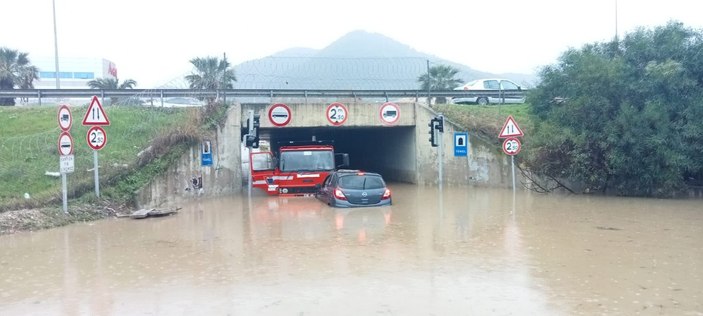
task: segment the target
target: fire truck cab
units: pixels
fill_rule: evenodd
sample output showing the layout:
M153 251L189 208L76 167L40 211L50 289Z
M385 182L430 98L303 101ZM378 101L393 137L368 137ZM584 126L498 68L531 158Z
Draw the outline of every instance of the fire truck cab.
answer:
M345 153L335 154L333 145L319 141L310 142L290 142L279 146L277 152L250 152L250 169L253 187L258 188L270 195L281 195L306 196L315 194L316 185L322 183L330 172L338 168L348 167L349 163L349 155Z

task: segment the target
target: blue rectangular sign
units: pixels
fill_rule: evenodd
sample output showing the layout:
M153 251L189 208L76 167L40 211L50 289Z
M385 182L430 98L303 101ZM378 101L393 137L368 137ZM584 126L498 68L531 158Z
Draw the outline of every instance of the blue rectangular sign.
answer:
M454 153L455 157L466 157L468 152L468 133L466 132L455 132L454 135Z
M213 163L212 158L212 154L211 145L210 141L205 141L202 146L201 157L201 162L202 166L212 166Z

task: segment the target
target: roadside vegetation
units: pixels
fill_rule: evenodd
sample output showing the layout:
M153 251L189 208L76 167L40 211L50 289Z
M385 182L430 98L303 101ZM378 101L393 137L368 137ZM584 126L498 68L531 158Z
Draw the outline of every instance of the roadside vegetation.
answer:
M676 195L690 186L703 184L703 59L703 31L690 29L679 23L673 22L651 30L641 29L620 40L587 45L579 49L572 49L562 54L557 64L545 67L541 73L542 83L529 94L531 121L533 128L527 140L525 166L534 173L552 180L562 186L569 187L566 183L577 183L578 192L596 192L619 195L668 197Z
M199 136L193 123L195 114L187 110L135 107L104 107L112 125L104 127L107 135L106 146L99 151L100 174L101 184L105 185L105 196L121 203L128 203L133 197L134 188L124 183L144 184L159 172L152 167L136 172L137 168L162 164L162 160L169 159L168 153L172 146L185 143ZM60 130L57 125L56 107L0 108L0 135L4 135L0 142L0 176L3 180L3 188L0 192L0 211L47 206L61 200L60 177L56 177L59 157L57 143ZM70 198L79 197L93 188L93 154L86 141L87 127L80 125L86 106L71 108L75 120L70 133L74 140L75 172L68 175Z
M503 142L497 137L507 117L511 114L523 131L530 130L532 125L529 115L530 104L493 104L487 105L467 104L463 105L447 104L440 104L433 106L434 110L443 114L446 118L462 127L466 130L481 136L486 140L499 145Z
M39 69L32 65L27 53L0 46L0 90L11 90L16 88L25 89L30 89L34 88L33 81L38 79ZM15 106L15 98L0 98L0 106Z
M211 98L203 108L170 108L123 106L122 99L112 99L111 105L103 104L111 125L104 127L107 135L106 146L98 152L101 196L96 198L94 192L93 151L87 144L86 136L88 127L80 125L88 105L70 107L74 120L70 132L74 140L75 171L68 176L69 215L64 215L60 208L62 196L59 168L57 106L0 107L0 176L3 180L3 188L0 192L0 234L58 226L78 221L93 220L131 211L135 206L135 198L138 191L164 172L195 144L202 139L203 133L221 126L226 118L228 106ZM222 80L235 81L234 73L226 59L210 58L193 58L194 72L185 78L195 89L231 88L231 83ZM90 87L97 89L132 89L137 82L129 79L121 83L116 79L102 78L90 81ZM21 72L4 72L8 89L19 86ZM5 49L1 53L10 56L5 60L16 64L5 68L17 70L18 55L26 59L26 55ZM22 65L33 71L28 61L21 59ZM3 100L8 105L15 105L9 100Z

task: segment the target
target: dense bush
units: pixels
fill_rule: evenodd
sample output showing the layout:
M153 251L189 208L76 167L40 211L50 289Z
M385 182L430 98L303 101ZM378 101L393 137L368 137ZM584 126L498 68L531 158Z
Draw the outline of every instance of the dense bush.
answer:
M666 25L652 30L640 29L619 41L591 44L563 53L557 64L544 67L540 73L542 81L530 94L529 101L532 105L530 117L534 126L529 142L529 154L524 164L537 173L572 183L582 184L585 190L627 195L650 196L669 196L693 183L700 183L703 178L703 33L684 27L681 23L671 22Z

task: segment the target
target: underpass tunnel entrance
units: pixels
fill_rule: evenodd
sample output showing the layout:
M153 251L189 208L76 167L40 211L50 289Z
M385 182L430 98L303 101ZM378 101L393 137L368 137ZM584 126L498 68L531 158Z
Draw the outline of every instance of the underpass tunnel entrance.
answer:
M277 151L278 147L290 141L310 141L314 138L319 141L333 141L336 153L348 153L350 160L349 169L359 169L370 172L380 173L387 181L416 183L416 173L415 126L407 127L321 127L299 128L275 128L261 129L262 138L270 141L273 153Z

